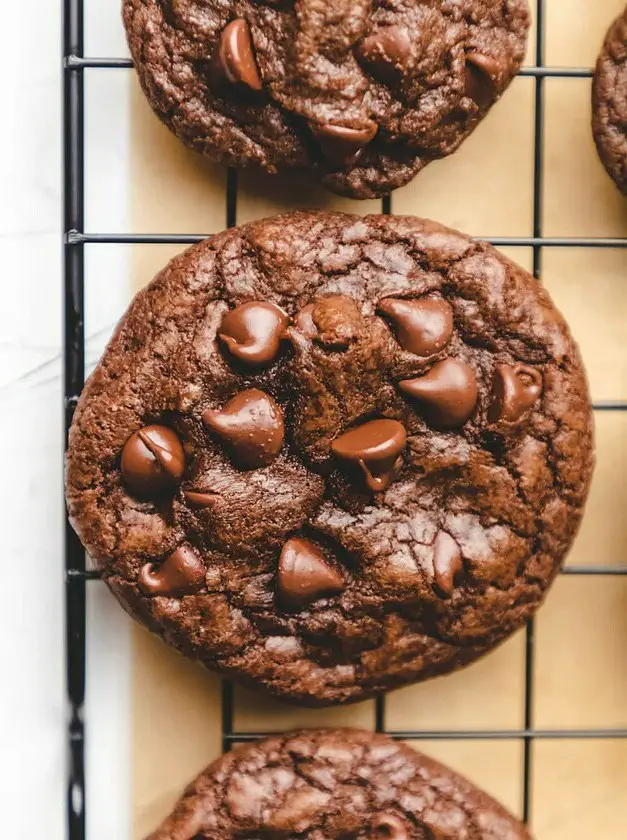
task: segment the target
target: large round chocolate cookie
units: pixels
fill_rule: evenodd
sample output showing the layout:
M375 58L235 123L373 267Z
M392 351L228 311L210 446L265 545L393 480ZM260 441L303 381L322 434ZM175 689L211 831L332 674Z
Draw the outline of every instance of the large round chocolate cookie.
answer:
M623 194L627 194L627 6L624 11L613 23L606 36L597 64L593 82L593 132L599 155L606 169Z
M305 840L492 840L531 840L524 826L495 801L455 772L389 737L356 730L311 730L289 733L243 746L217 760L188 787L172 814L148 840L227 840L255 838L301 838Z
M355 197L379 196L408 182L423 166L454 151L510 83L524 57L529 20L528 0L390 0L384 4L365 0L234 0L124 0L123 7L130 48L144 90L157 115L189 146L230 167L254 164L270 172L293 168L311 169L332 190Z
M537 608L577 530L592 468L591 410L579 354L565 324L543 287L491 247L427 221L410 218L296 212L254 223L215 236L181 254L134 300L82 395L71 429L66 491L72 522L112 589L131 613L180 650L225 673L258 682L276 694L308 703L340 703L452 670L474 660L518 628Z

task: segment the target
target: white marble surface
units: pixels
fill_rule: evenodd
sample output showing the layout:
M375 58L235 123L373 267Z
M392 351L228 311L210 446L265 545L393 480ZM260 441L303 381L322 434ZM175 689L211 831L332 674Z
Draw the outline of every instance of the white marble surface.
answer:
M5 86L0 158L2 285L0 316L0 437L3 463L0 506L4 536L0 698L0 782L4 837L20 840L44 835L49 840L65 838L66 730L64 635L62 446L61 99L61 3L33 0L29 3L9 3L3 14L4 29L15 36L6 39L0 59ZM127 619L97 582L88 586L88 669L86 706L88 839L128 838L129 637ZM86 132L87 230L128 230L128 71L91 71L86 74ZM86 323L88 368L93 365L129 298L128 250L117 245L86 249ZM86 54L105 56L126 54L117 1L86 0Z

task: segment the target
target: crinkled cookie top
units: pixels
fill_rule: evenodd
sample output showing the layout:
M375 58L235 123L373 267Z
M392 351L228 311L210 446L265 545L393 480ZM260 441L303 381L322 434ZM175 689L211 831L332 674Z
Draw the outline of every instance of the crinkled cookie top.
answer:
M124 0L124 18L131 50L143 88L157 114L187 145L227 165L240 166L253 163L271 172L292 167L311 169L332 190L358 198L381 195L409 181L427 162L453 152L510 83L524 57L529 21L528 0L333 0Z
M627 6L624 11L613 23L606 36L597 64L593 82L593 131L598 151L605 168L623 193L627 195Z
M577 530L592 468L592 418L584 371L568 327L539 283L489 246L431 222L410 218L297 212L250 224L210 238L174 259L133 302L81 397L71 430L67 469L67 495L72 522L114 592L134 616L183 652L223 672L261 684L277 695L312 704L353 701L392 687L453 670L477 658L519 627L537 608Z
M172 814L148 840L246 840L292 838L307 840L531 840L525 828L494 800L454 772L406 746L383 736L355 730L308 730L274 737L240 747L215 762L188 787Z

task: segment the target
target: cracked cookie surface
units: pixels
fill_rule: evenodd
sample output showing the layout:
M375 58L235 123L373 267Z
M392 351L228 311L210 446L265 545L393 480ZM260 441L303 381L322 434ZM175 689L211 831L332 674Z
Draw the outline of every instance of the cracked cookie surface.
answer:
M543 286L491 247L429 221L405 217L358 217L335 213L293 213L256 222L213 236L176 257L134 300L84 390L73 421L67 463L67 497L71 521L109 585L130 613L179 650L226 674L260 684L278 696L309 704L348 703L400 685L452 671L476 659L520 627L539 605L577 531L593 464L592 414L579 351Z
M510 83L523 61L529 25L528 0L336 0L332 3L307 0L124 0L123 11L129 44L142 87L158 116L188 146L223 164L237 167L252 164L271 172L296 168L310 170L333 191L360 198L382 195L406 183L429 162L455 151Z
M622 14L614 21L607 34L597 64L593 81L593 132L599 155L607 171L623 194L627 194L627 5Z
M369 732L345 729L299 731L241 746L216 761L188 787L171 815L148 840L246 840L254 838L302 838L306 840L495 840L531 840L523 825L491 798L455 772L403 744Z

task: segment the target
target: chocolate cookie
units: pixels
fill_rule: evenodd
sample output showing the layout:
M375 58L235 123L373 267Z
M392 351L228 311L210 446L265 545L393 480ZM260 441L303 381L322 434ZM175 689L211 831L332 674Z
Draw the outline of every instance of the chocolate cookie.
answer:
M531 840L526 828L499 804L456 773L405 745L369 732L345 729L299 731L247 744L218 759L187 788L172 814L148 840L231 840L235 838L300 838L311 840L447 840Z
M358 198L382 195L408 182L426 163L454 152L504 91L523 62L529 23L528 0L392 0L383 4L362 0L297 0L124 0L123 11L130 47L143 89L159 117L190 147L228 166L256 165L270 172L295 168L312 170L331 190Z
M593 131L598 153L606 169L623 194L627 194L627 6L623 13L614 21L607 34L598 60L594 76L592 96L593 102Z
M275 694L312 704L352 702L395 686L454 670L480 656L523 624L538 606L578 528L592 467L592 418L585 377L575 344L544 288L491 247L430 222L411 218L294 212L215 235L174 259L132 303L80 399L71 431L67 468L67 494L71 521L112 589L132 614L181 651L224 673L264 685Z

